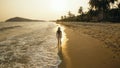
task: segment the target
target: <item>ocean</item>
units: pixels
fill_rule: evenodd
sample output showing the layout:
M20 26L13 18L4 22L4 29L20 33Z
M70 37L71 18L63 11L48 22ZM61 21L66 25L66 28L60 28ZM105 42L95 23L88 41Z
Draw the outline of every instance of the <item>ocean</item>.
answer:
M58 68L58 65L62 62L57 54L58 53L57 46L56 32L58 25L56 23L52 22L3 22L5 23L0 23L0 68Z

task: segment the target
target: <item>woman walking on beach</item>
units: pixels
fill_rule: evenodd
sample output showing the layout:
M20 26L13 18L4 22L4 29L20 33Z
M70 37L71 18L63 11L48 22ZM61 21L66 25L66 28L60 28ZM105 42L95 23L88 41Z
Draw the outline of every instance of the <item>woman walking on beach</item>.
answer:
M61 48L61 44L62 32L59 26L58 29L56 33L56 35L58 42L58 52L60 52Z

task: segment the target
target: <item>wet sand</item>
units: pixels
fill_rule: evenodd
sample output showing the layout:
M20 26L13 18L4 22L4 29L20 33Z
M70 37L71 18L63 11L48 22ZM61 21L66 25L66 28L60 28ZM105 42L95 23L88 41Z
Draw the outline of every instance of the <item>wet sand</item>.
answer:
M76 25L67 24L67 26L65 23L64 27L65 27L66 38L67 36L68 40L65 45L62 45L62 54L61 52L60 56L62 60L62 62L59 66L59 68L120 68L120 60L119 53L117 57L115 57L115 55L113 51L113 49L111 49L105 46L110 46L106 44L105 43L105 42L96 37L92 37L94 36L87 33L85 33L86 29L81 27L83 27L83 25L80 26ZM90 32L95 32L93 31L87 27L87 28L89 31ZM92 27L93 29L93 26L90 26L90 28ZM96 32L94 33L97 33L93 35L95 35L98 33ZM86 25L85 23L84 27ZM118 47L117 49L119 49Z

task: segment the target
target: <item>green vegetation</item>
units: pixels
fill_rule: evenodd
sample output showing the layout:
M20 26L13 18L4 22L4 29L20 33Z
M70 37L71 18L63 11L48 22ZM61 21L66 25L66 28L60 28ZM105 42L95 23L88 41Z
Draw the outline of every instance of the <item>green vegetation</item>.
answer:
M83 12L83 7L80 7L78 11L79 15L76 16L69 11L68 14L68 16L61 16L61 19L56 21L75 21L90 22L120 22L120 2L119 4L118 0L89 0L89 4L90 6L88 11L87 12Z

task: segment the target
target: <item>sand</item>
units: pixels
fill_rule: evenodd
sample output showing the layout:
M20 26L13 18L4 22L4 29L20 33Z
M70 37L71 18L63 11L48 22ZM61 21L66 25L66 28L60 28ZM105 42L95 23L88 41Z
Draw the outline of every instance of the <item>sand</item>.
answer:
M78 24L74 23L64 23L65 30L66 36L68 40L65 45L62 45L62 53L60 54L62 61L62 62L59 67L60 68L120 68L120 46L118 41L120 40L119 37L120 33L119 28L120 28L120 24L98 24L94 23L90 24L90 23L85 24L81 23ZM117 41L112 41L115 40ZM117 45L112 45L115 44Z

